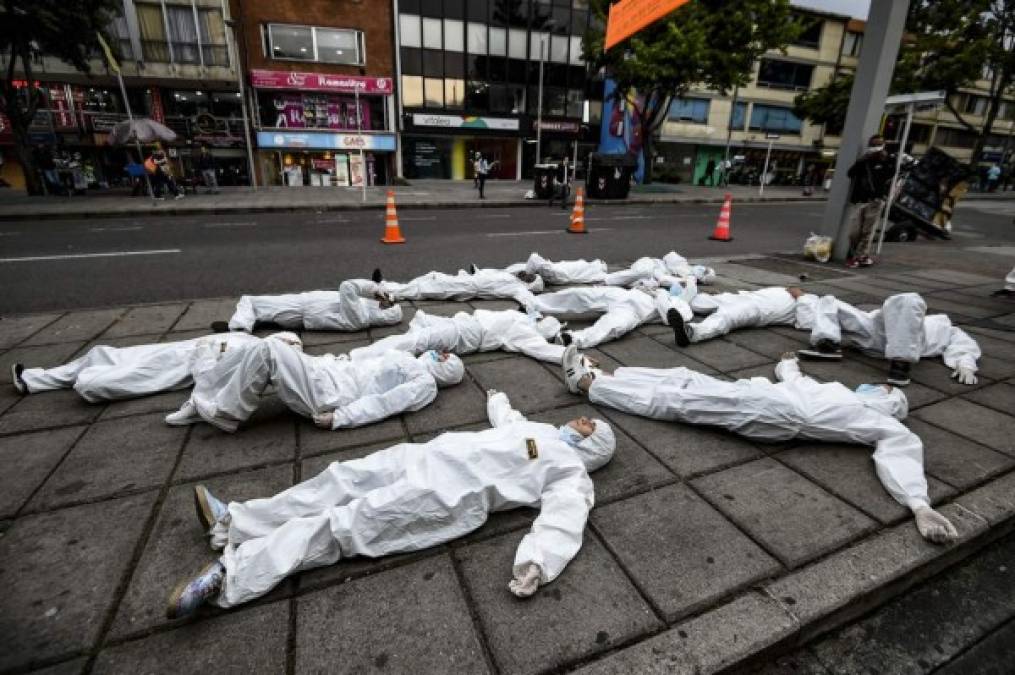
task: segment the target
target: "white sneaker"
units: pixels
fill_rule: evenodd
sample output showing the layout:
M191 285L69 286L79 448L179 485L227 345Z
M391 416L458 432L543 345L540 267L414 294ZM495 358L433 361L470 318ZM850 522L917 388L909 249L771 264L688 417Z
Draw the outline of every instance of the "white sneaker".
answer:
M202 420L191 400L187 399L179 410L166 416L165 421L168 425L175 426L184 426L197 423Z
M569 391L574 394L582 393L578 386L582 378L590 374L594 375L591 369L585 365L584 357L579 353L577 345L571 344L565 350L562 359L562 365L566 384Z

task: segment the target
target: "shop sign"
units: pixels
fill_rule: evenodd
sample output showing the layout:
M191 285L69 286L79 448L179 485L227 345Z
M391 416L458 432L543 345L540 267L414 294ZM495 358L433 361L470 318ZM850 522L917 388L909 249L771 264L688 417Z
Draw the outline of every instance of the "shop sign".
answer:
M110 132L114 126L126 118L126 115L114 115L92 114L89 117L92 130L96 132Z
M261 148L320 149L343 150L394 151L396 146L394 134L372 134L368 135L318 132L302 132L258 131L257 136L257 144Z
M533 123L533 129L552 132L577 133L580 129L580 125L578 122L564 121L558 121L538 120Z
M414 113L412 117L413 124L418 127L430 127L501 130L515 131L519 130L519 123L518 119L451 115L443 115Z
M322 91L344 93L380 94L389 95L393 93L392 78L352 76L329 74L251 69L250 74L251 85L255 88L266 89L294 89L306 91Z

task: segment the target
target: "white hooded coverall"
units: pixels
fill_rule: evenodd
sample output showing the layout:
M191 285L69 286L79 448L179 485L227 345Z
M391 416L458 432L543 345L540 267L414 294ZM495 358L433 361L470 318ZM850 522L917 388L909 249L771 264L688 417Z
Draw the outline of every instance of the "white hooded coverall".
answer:
M1013 267L1011 271L1006 275L1005 280L1004 289L1006 290L1015 292L1015 267Z
M581 349L589 348L621 337L644 323L652 321L667 323L666 316L669 309L676 309L688 321L692 316L691 310L686 302L662 289L644 290L637 288L632 290L607 286L569 288L536 296L536 310L546 314L573 314L596 313L602 314L593 325L587 328L571 332L574 343Z
M195 375L195 386L190 402L202 419L228 432L232 432L255 412L267 387L272 385L280 399L294 412L308 417L329 412L333 414L333 429L362 426L405 411L419 410L433 401L437 394L438 384L434 371L438 365L426 353L419 360L403 352L390 352L379 358L354 362L332 355L312 356L277 341L266 341L230 353L211 369ZM447 368L461 367L461 361L454 356Z
M488 310L476 310L472 313L460 312L449 318L427 314L418 309L409 324L409 332L384 337L370 345L352 350L349 357L354 360L379 356L387 351L394 350L418 354L428 350L446 351L461 355L477 352L500 350L518 352L539 360L560 364L564 347L547 341L559 333L560 323L551 316L537 321L531 316L515 310L492 311Z
M192 381L192 366L197 355L203 347L217 359L221 354L245 344L260 342L258 338L245 333L212 335L181 341L133 346L120 348L102 345L91 348L84 356L60 366L48 369L28 368L23 371L22 376L30 393L73 387L85 401L94 402L138 397L188 387Z
M946 365L954 369L963 368L975 373L981 351L976 341L960 328L952 325L947 315L941 314L926 316L926 302L916 293L895 294L886 299L881 309L866 312L830 296L805 295L798 299L797 328L811 330L811 344L826 340L858 349L871 356L914 363L925 357L941 356Z
M263 595L289 575L358 555L373 557L428 548L456 539L483 526L490 513L525 506L540 508L540 513L519 545L514 560L515 573L534 563L539 568L541 585L553 581L580 550L586 520L594 501L594 488L588 474L610 460L616 442L608 424L596 419L596 432L575 446L560 440L558 427L528 421L512 407L501 392L488 398L487 409L492 429L476 432L447 432L424 444L402 443L349 462L334 462L319 475L269 498L228 504L229 519L217 522L212 531L212 546L224 549L221 561L227 570L222 591L214 602L221 607L231 607ZM530 453L525 439L534 441L536 456Z
M896 501L910 508L929 504L923 466L923 446L919 438L899 421L906 416L908 404L902 391L895 387L890 394L878 386L878 393L861 395L836 382L820 383L802 374L795 359L780 361L776 368L777 383L758 377L730 382L722 381L682 367L668 369L619 367L612 376L600 375L593 380L588 391L590 402L609 406L625 412L654 419L718 426L748 437L768 441L781 441L798 438L876 446L873 457L877 474L885 488Z
M378 284L368 280L346 280L341 283L338 291L327 291L323 290L294 294L255 296L242 296L229 323L229 330L251 332L257 322L269 322L288 328L304 328L310 330L341 331L358 331L371 326L398 324L402 319L402 309L397 305L382 310L378 301L372 297L378 290Z
M513 299L528 310L534 303L534 292L541 292L544 287L542 279L538 277L532 282L527 284L513 274L505 271L492 269L480 269L474 274L461 270L454 276L438 272L431 272L404 283L385 281L381 284L382 289L398 300L457 300L461 301L473 299Z
M547 284L559 285L578 284L592 284L603 283L607 275L607 264L603 261L598 259L589 261L582 259L573 260L553 261L546 259L534 252L529 257L525 265L525 270L530 273L539 275Z
M700 265L692 265L682 256L672 251L660 259L648 257L639 258L629 268L607 274L604 281L607 285L629 287L640 281L650 280L663 287L671 287L675 284L681 283L689 277L694 277L697 284L708 285L715 279L715 271L711 268Z
M796 321L797 306L794 298L785 287L770 287L752 291L740 291L736 293L704 294L699 293L691 300L690 305L695 312L713 312L703 320L693 325L693 333L690 337L691 342L700 342L727 334L735 329L776 325L794 325Z

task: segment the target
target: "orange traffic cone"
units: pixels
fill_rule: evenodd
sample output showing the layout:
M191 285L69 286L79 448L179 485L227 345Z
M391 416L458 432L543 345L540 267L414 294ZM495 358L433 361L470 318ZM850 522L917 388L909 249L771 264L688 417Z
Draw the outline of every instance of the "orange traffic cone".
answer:
M586 234L584 215L584 190L582 186L577 186L575 202L569 226L566 231L570 233L581 234Z
M381 242L388 244L405 243L405 240L400 231L395 204L394 190L387 190L387 197L385 223L385 232Z
M720 241L732 241L731 230L730 232L732 198L730 194L726 192L724 202L722 207L713 233L708 239Z

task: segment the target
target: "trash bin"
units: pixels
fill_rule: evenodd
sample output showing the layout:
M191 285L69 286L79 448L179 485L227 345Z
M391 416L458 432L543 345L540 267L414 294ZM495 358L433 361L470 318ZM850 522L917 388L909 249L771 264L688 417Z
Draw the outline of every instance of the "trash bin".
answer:
M554 188L554 179L559 167L555 164L536 164L534 167L534 192L537 199L550 199L553 194Z
M590 198L609 199L625 199L629 193L631 177L637 166L636 159L628 155L609 155L593 154L591 158L588 176L586 180L586 193Z

